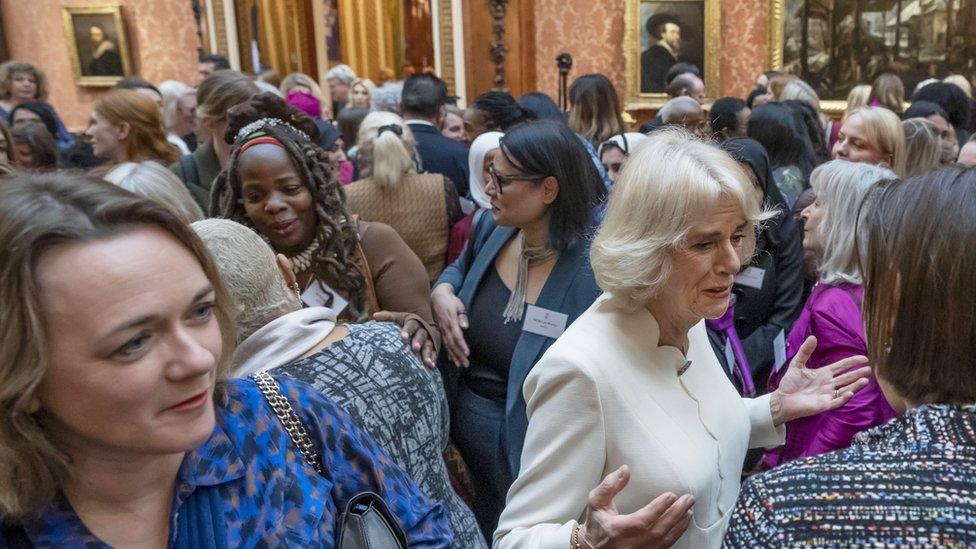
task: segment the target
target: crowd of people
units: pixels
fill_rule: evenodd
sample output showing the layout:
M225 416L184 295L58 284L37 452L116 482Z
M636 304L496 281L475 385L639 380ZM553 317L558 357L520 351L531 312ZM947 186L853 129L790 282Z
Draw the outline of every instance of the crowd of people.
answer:
M766 71L748 96L708 99L697 66L676 62L662 84L669 98L653 118L631 128L612 82L602 74L581 75L569 87L566 113L545 93L485 92L463 109L431 70L376 84L341 64L327 72L328 90L306 74L242 74L214 55L200 58L199 82L158 82L128 76L95 102L84 134L70 133L47 100L51 92L39 67L13 60L0 66L0 539L3 547L345 547L375 535L370 546L486 548L968 546L976 544L976 379L969 368L976 345L976 100L965 76L921 82L908 101L901 79L889 72L851 91L844 114L824 112L814 88L794 75Z

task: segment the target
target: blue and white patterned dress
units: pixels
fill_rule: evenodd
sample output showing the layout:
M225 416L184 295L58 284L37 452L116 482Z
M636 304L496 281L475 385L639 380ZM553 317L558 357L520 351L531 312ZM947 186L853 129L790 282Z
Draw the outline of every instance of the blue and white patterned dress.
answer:
M814 457L797 460L749 479L742 488L725 537L725 548L775 547L976 547L976 406L924 405L883 425L858 434L851 447Z

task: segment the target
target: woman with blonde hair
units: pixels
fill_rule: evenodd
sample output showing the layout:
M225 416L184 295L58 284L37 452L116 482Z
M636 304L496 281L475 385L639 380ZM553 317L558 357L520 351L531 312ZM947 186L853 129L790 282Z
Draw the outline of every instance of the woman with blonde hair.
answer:
M293 91L300 91L308 94L317 99L322 107L322 112L320 117L323 119L331 119L334 113L331 108L331 101L326 100L320 86L313 78L306 74L297 72L286 75L282 81L279 89L283 97L287 98Z
M163 124L169 139L173 142L172 137L179 138L185 145L180 149L185 154L190 154L191 150L196 148L197 142L195 132L195 112L197 104L196 90L190 86L181 82L173 80L168 80L161 83L158 87L163 100L162 118Z
M889 168L898 176L903 175L905 170L905 136L899 117L890 110L880 107L864 106L851 111L843 121L838 139L831 152L833 158L882 165Z
M360 126L357 140L359 169L362 179L354 182L345 189L347 210L366 221L382 222L396 230L425 266L431 283L436 280L446 265L450 227L463 216L454 184L441 174L417 173L418 159L415 140L410 129L398 115L386 112L374 112L367 115Z
M845 119L846 117L846 113L848 113L859 107L867 105L870 97L872 86L864 84L859 84L852 88L847 97L847 105L845 113Z
M649 547L718 548L738 492L746 449L773 445L783 440L785 422L841 406L865 383L866 368L854 368L864 357L848 359L814 372L803 365L817 343L808 340L777 391L754 399L741 398L721 367L709 343L704 320L722 317L729 305L734 278L752 253L756 225L771 215L761 209L746 171L728 154L679 130L654 132L633 154L618 177L603 223L589 250L593 274L604 293L562 334L530 372L522 387L528 419L520 470L494 536L495 548L550 547Z
M626 128L622 119L619 99L613 84L603 74L587 74L577 78L570 87L569 94L570 107L569 114L569 122L570 128L589 142L595 149L613 136L625 132Z
M906 156L905 177L912 177L938 168L943 165L944 147L939 132L934 123L923 118L912 118L902 122L905 134L906 144Z
M371 96L376 87L371 80L364 78L356 78L350 86L350 99L347 107L371 109Z
M883 73L876 78L871 88L868 101L868 105L873 106L878 106L886 108L897 114L903 113L904 107L904 101L905 93L904 84L901 78L895 74L891 73Z
M107 159L110 164L118 164L128 161L140 162L146 160L155 160L167 164L177 161L180 156L178 148L167 141L158 107L154 101L141 93L124 89L113 89L95 103L90 122L85 134L91 138L93 150L96 155Z
M228 380L228 366L235 349L234 305L206 248L183 220L163 206L98 180L72 174L12 177L0 185L0 289L4 305L0 312L0 492L0 547L177 547L216 548L229 546L284 545L334 546L341 531L340 514L359 493L373 491L388 504L392 521L412 545L450 547L451 537L442 505L429 503L406 473L396 466L341 408L305 383L271 377ZM304 441L278 418L289 409L305 431ZM317 452L305 452L303 442L316 446Z
M856 219L864 198L879 181L894 179L894 174L888 169L878 166L841 160L833 160L817 168L811 176L812 188L816 194L816 200L800 213L804 222L803 247L817 259L818 280L787 338L787 357L794 356L809 337L815 337L820 344L806 362L807 367L815 371L845 357L868 354L860 308L863 295L862 278L856 254ZM770 468L794 459L816 455L847 447L857 433L890 420L895 414L886 401L875 379L871 377L866 387L840 408L796 420L787 424L787 437L784 445L767 451L764 464ZM782 369L770 378L769 389L776 390L783 381Z
M140 163L126 162L115 167L104 176L106 180L122 188L160 203L181 217L188 223L198 221L204 218L203 212L183 183L170 171L162 165L154 161L145 161Z
M46 77L43 72L30 63L18 61L8 61L0 64L0 118L7 120L16 106L26 103L38 102L44 104L53 116L56 124L55 138L58 148L62 150L70 148L75 142L75 136L65 126L51 105L46 103L49 90Z

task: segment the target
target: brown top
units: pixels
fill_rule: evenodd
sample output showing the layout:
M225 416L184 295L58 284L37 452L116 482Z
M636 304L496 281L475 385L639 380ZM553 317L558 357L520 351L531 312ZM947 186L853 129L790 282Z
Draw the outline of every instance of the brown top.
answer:
M425 268L430 282L435 281L445 266L451 224L461 216L457 196L451 181L439 174L407 174L393 189L384 188L371 178L357 181L345 188L348 211L364 220L383 222L394 228L414 253L419 257Z

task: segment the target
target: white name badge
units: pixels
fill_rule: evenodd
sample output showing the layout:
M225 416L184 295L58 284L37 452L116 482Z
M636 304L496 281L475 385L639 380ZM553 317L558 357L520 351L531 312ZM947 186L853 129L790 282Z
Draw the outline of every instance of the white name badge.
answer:
M314 280L301 296L303 302L308 306L313 307L317 306L328 307L337 315L341 314L348 304L348 301L326 284L318 280Z
M773 342L774 357L773 372L778 372L786 362L786 347L785 334L784 330L780 330Z
M523 323L523 330L532 333L555 339L559 337L564 331L566 327L568 319L568 315L546 309L532 305L528 305Z
M761 268L750 266L743 270L734 279L734 283L756 289L761 289L762 287L765 274L765 270Z

